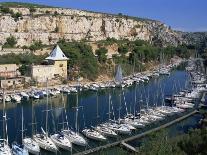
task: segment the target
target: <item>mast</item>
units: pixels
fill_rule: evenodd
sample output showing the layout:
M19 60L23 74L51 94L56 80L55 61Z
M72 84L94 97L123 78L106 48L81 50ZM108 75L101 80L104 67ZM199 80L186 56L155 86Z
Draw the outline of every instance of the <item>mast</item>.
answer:
M24 121L23 116L23 105L22 107L22 136L21 134L22 138L22 144L23 142L23 135L24 129L23 125Z
M136 114L136 109L135 111L136 105L136 99L137 101L136 94L137 84L135 82L135 95L134 102L135 100L134 105L134 117Z
M78 122L77 124L78 116L78 102L79 102L78 98L79 88L78 88L76 96L76 109L75 122L75 129L77 134L78 130Z
M46 80L46 91L47 95L46 106L46 137L48 137L48 77Z
M3 129L2 127L3 131L3 139L5 139L5 117L4 119L5 115L4 117L5 111L5 91L3 87L3 119L2 124L3 122Z
M110 110L110 108L111 96L109 92L109 101L108 99L109 107L109 111L108 116L110 121L110 115L111 117L110 113L111 108Z
M120 116L121 104L121 93L120 91L119 98L119 116L118 121L120 125Z
M97 109L97 118L99 118L99 106L98 93L98 89L96 93L96 97Z
M5 90L3 87L3 139L6 139L6 145L8 145L8 140L7 127L7 115L5 109ZM4 129L5 127L5 131ZM5 142L4 143L5 145Z
M64 130L65 126L64 125L65 121L64 123L64 116L63 115L64 115L62 111L62 117L63 124L62 128L63 126L62 130ZM62 99L62 103L64 106L64 104L63 101L64 103L63 93L62 91L61 95ZM63 106L63 108L64 108L64 107Z
M133 65L133 76L135 73L135 51L134 53L134 58L133 62L134 60Z

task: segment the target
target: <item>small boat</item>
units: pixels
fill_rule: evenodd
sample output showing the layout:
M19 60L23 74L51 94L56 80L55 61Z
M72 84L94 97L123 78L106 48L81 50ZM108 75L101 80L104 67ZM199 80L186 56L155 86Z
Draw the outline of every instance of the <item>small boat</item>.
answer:
M28 100L29 99L29 95L27 93L23 92L22 92L19 94L23 97L21 98Z
M11 97L9 95L5 95L5 102L11 102Z
M92 129L84 129L82 132L86 137L94 140L101 141L106 141L107 139L102 135L98 132Z
M12 94L11 96L11 100L15 102L20 102L21 101L21 97L20 96L16 94Z

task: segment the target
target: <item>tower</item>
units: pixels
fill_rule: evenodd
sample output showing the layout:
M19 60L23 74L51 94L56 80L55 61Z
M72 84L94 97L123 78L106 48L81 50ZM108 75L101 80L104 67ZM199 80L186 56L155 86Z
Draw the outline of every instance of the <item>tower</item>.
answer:
M67 61L68 59L62 51L58 45L57 45L46 59L47 60L52 64L54 65L54 76L57 77L61 77L65 79L67 79Z

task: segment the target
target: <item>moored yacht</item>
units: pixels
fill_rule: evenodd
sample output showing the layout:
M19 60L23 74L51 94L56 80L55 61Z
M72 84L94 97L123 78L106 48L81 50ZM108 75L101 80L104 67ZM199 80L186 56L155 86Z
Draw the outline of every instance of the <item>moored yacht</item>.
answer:
M47 136L47 135L41 127L42 131L43 132L39 134L35 134L33 137L35 141L36 141L40 148L44 149L48 151L54 152L56 153L58 149L57 148L55 144L53 142L50 137Z
M71 150L72 146L70 141L62 134L58 133L56 133L50 136L50 137L53 142L56 146L65 150Z
M72 143L76 145L83 146L87 146L87 142L80 134L73 131L69 129L65 129L67 130L62 130L62 135L63 133L65 137Z
M91 129L84 129L82 132L86 137L94 140L101 141L106 141L107 139L101 134L95 130Z
M117 135L117 133L110 129L106 127L98 125L98 127L97 125L94 129L105 136L110 137L116 137Z

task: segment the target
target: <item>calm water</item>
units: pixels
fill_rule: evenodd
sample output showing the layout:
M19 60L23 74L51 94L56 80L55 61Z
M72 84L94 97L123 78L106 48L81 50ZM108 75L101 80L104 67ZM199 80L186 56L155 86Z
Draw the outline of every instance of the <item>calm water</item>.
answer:
M78 127L81 131L85 127L95 126L98 123L102 122L107 121L108 117L108 108L109 110L108 99L109 93L111 94L112 98L111 98L114 111L115 118L117 119L119 114L119 108L121 117L122 117L126 114L126 110L134 112L134 106L137 112L138 112L140 108L146 107L146 103L148 100L149 106L162 105L163 91L165 95L169 95L176 92L185 87L188 76L186 72L181 70L177 70L172 72L171 76L160 76L159 78L155 78L151 79L148 83L141 83L136 86L135 85L124 89L121 96L121 109L120 107L120 89L107 89L101 90L97 92L87 91L80 92L79 97L79 101L77 105L76 100L76 94L62 95L56 96L58 97L49 98L49 109L52 109L49 113L49 133L52 133L63 128L62 122L65 121L65 112L67 113L69 125L71 128L75 128L75 111L74 107L79 105L78 122ZM33 114L33 122L37 122L36 126L33 126L33 131L40 131L41 126L45 129L45 116L46 102L46 98L44 99L36 100L32 100L26 101L20 104L11 103L7 103L6 107L7 111L7 116L9 119L7 123L8 127L9 142L11 143L15 141L21 142L21 111L22 105L24 110L24 125L26 129L25 136L31 136L32 132L32 112ZM98 143L90 140L88 148L105 144L103 143ZM73 153L86 149L74 146ZM137 103L135 105L135 89L136 89ZM3 104L0 105L1 110L0 112L0 116L2 116L2 110ZM109 139L106 143L111 142L117 139ZM42 154L47 155L52 154L42 151ZM60 154L70 154L70 153L62 151ZM137 102L142 98L144 102ZM118 140L125 137L118 137ZM2 131L2 124L0 127ZM135 133L141 132L140 130ZM0 134L2 137L2 132Z

